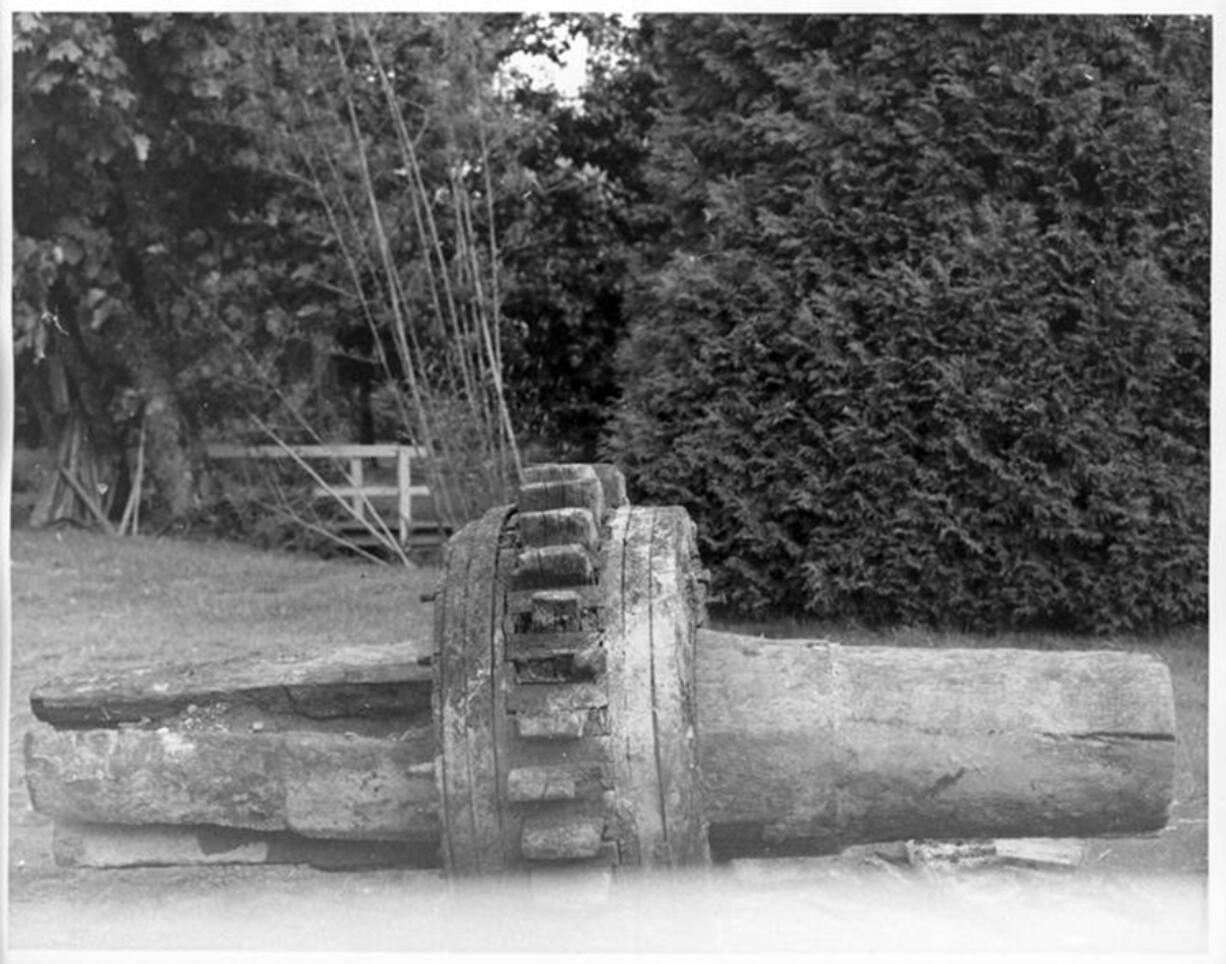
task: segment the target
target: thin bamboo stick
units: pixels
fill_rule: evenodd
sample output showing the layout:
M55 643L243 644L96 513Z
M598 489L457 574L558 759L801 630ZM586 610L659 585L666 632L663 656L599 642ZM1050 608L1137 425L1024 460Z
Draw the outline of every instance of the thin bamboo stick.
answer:
M59 472L81 501L109 535L116 535L116 529L86 489L66 467L60 465Z
M119 525L119 535L126 535L130 523L133 535L137 534L139 523L139 506L142 496L146 418L142 415L141 425L139 435L136 469L133 478L132 488Z

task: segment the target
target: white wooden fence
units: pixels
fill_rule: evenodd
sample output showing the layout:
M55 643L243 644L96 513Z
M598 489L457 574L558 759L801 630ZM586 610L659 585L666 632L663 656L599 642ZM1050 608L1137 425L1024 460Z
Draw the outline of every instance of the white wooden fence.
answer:
M337 496L348 499L351 508L359 520L364 520L372 498L393 498L397 499L398 537L402 545L407 544L414 527L412 504L412 496L430 496L429 486L412 484L411 459L426 457L425 448L392 443L371 445L339 444L282 446L278 445L245 446L215 443L206 445L206 453L210 459L293 458L305 460L348 461L347 484L328 487L317 486L312 494L318 497ZM376 459L396 459L396 485L366 484L364 462Z

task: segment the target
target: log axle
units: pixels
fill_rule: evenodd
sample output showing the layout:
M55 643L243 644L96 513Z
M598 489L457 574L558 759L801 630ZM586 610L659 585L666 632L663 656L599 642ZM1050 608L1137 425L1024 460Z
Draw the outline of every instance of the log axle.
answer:
M729 857L833 853L853 844L916 838L1128 835L1164 826L1173 793L1176 745L1170 672L1157 658L1117 652L1055 652L1008 649L933 650L843 646L821 640L768 640L703 629L705 586L691 522L682 509L628 507L621 475L603 466L546 466L530 469L517 506L498 507L451 539L435 604L435 654L427 668L393 648L338 653L323 660L144 673L138 677L41 686L30 698L37 717L53 725L26 734L26 776L34 806L66 827L64 851L87 863L89 824L109 828L97 844L113 854L124 827L134 828L144 863L155 846L188 853L199 843L170 837L216 826L277 837L259 853L309 854L309 841L384 841L458 876L562 865L676 867Z
M1164 826L1174 781L1174 723L1168 670L1155 658L1114 652L1059 653L1004 649L932 650L850 647L820 641L775 640L698 630L695 662L697 747L710 851L715 859L833 853L849 845L907 838L1069 836L1146 833ZM288 667L260 664L218 672L198 667L202 690L163 688L161 703L151 698L152 677L139 692L108 685L44 687L35 694L39 718L61 726L97 725L90 711L121 718L135 704L155 729L37 729L26 735L26 777L37 809L68 823L106 824L108 841L125 825L153 828L164 836L172 826L225 827L312 839L397 842L419 867L440 865L441 822L434 770L435 744L428 712L429 675L389 649L380 664L366 655L352 666L318 663L302 682L320 694L311 721L285 718L269 673L284 674ZM364 678L375 694L392 684L411 694L393 717L388 703L375 700L366 727L396 736L354 735L317 719L334 686L360 692ZM243 701L273 722L268 733L180 732L174 724L185 701L205 713L211 700ZM550 774L518 771L511 790L522 800L536 799ZM581 791L586 775L580 770L568 789ZM133 835L142 844L154 829Z

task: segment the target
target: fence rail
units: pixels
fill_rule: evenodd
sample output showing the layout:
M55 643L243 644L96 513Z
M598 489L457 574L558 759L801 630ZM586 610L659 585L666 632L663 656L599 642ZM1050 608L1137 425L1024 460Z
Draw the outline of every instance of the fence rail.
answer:
M430 497L431 491L427 485L412 485L411 458L424 458L428 453L423 447L391 443L367 445L352 444L318 445L259 445L249 446L216 443L205 446L207 457L218 460L237 459L288 458L315 460L348 461L347 485L314 488L313 495L318 498L337 496L348 499L350 507L360 522L365 520L371 498L397 498L398 539L402 545L407 544L414 527L412 511L412 496ZM376 459L396 459L396 485L366 484L364 462Z

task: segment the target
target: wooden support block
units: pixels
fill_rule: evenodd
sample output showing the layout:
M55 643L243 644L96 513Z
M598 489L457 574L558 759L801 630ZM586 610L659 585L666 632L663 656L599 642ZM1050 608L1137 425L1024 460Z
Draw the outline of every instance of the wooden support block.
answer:
M53 830L53 854L56 864L63 867L104 868L230 864L306 864L322 869L370 869L400 867L428 868L440 866L438 838L366 841L314 839L287 832L264 832L207 825L194 826L93 824L56 820Z
M604 823L603 819L590 817L570 817L562 818L551 815L530 816L524 820L521 839L523 856L529 860L566 860L587 859L597 856L601 851Z

